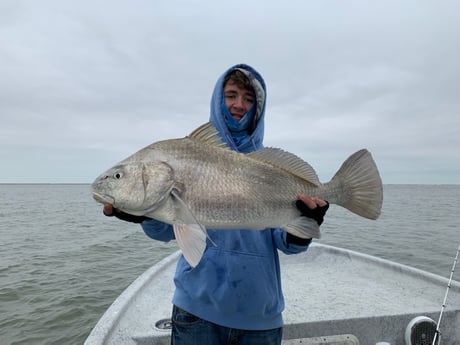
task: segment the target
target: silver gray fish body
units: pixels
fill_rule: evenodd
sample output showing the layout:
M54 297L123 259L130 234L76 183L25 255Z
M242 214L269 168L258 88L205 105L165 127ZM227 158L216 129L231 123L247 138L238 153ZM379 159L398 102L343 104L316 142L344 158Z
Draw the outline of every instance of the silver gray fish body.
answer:
M382 183L375 163L370 153L364 149L357 152L347 159L330 182L322 184L311 166L297 156L279 149L267 148L248 154L243 154L230 150L222 143L215 130L209 123L197 129L188 137L157 142L142 149L99 176L92 185L94 198L101 203L108 203L127 213L147 216L173 225L177 240L186 258L193 267L198 263L206 244L206 229L247 229L260 230L268 228L282 228L296 236L305 238L319 237L319 229L310 218L301 217L295 203L298 195L317 196L331 203L342 206L357 214L370 219L377 219L380 213L383 199Z

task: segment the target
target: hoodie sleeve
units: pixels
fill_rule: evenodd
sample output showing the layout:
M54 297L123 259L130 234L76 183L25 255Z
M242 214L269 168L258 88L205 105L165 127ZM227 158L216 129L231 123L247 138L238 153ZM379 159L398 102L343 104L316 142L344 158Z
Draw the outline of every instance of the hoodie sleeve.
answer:
M295 254L303 252L307 250L311 241L306 245L299 245L287 242L287 232L281 229L273 229L273 237L277 247L280 250L284 253L289 255L290 254Z
M175 238L172 225L153 219L147 220L141 223L141 226L145 234L150 238L164 242L169 242Z

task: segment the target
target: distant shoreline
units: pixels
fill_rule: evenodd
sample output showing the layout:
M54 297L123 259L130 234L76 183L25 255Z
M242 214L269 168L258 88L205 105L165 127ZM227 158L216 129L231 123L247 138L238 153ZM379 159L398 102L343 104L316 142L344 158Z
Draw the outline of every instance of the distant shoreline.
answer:
M89 183L80 182L82 183L62 182L0 182L0 186L11 185L17 185L15 186L22 185L90 185L93 183L87 182ZM383 184L383 186L399 186L397 185L406 186L459 186L460 184L450 183L425 183L427 184L421 183L390 183L386 184Z
M48 183L40 182L24 182L26 183L20 182L4 183L0 182L0 185L91 185L91 183L75 183L57 182L52 182Z

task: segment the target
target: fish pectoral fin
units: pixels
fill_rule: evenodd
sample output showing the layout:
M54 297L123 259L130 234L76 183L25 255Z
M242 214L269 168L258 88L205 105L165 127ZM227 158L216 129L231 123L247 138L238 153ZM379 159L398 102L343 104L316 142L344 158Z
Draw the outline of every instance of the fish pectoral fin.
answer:
M287 225L282 227L283 230L290 233L295 236L302 238L320 238L320 227L314 219L302 216L297 218L291 223Z
M185 258L190 265L194 267L199 263L206 247L206 240L208 237L210 241L215 247L215 243L210 239L204 226L198 222L190 207L182 200L180 191L176 188L171 189L171 195L180 206L182 211L181 217L184 224L174 224L173 227L176 239L181 250Z
M217 246L213 241L208 235L206 229L197 219L188 205L184 202L180 196L180 191L176 188L171 189L171 194L175 199L181 206L182 213L181 216L183 222L189 224L193 224L194 226L198 226L205 235L214 246Z
M206 242L207 234L204 232L199 224L174 224L173 226L175 237L180 248L186 260L192 267L196 267L200 261L206 248Z

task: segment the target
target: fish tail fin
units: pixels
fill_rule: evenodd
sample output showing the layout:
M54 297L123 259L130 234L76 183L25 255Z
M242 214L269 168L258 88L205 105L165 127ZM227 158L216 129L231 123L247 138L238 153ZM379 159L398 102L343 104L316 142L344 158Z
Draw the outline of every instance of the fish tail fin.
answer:
M383 188L381 179L376 165L369 151L362 149L352 155L345 161L329 183L326 184L333 190L341 192L333 195L338 198L333 202L356 214L369 219L377 219L380 214L383 201Z

